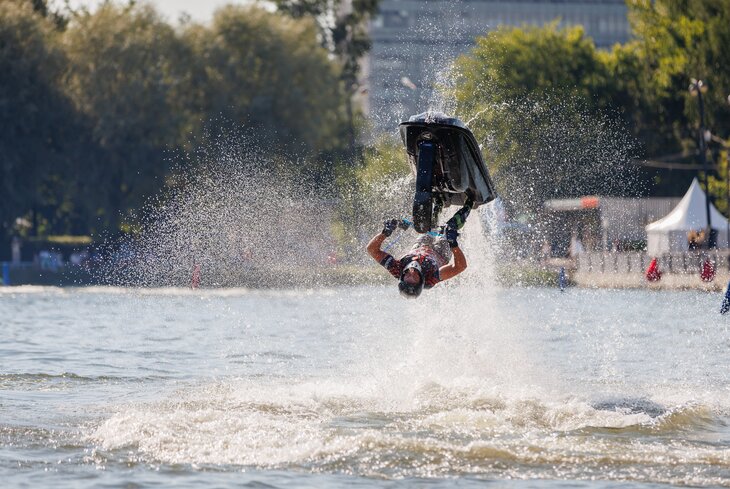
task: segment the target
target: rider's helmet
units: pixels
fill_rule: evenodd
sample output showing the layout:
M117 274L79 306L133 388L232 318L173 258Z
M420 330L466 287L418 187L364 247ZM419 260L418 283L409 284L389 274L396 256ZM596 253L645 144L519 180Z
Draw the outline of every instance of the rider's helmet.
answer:
M425 279L421 266L418 261L413 260L406 265L401 272L400 279L398 286L401 295L407 298L416 298L421 294L424 285Z

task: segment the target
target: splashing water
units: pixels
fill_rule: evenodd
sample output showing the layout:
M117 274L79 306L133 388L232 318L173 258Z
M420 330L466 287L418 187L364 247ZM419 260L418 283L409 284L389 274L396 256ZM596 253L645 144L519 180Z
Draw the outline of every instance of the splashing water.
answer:
M706 312L715 309L712 297L680 293L666 295L612 291L571 291L564 295L545 289L502 289L494 284L494 265L511 253L496 253L480 227L489 206L471 215L460 239L470 266L461 276L426 292L420 301L402 301L392 280L384 287L367 286L361 271L370 270L384 281L391 280L361 249L384 218L409 215L413 178L373 181L361 192L337 196L298 184L256 152L222 151L203 161L144 216L140 237L126 244L130 258L106 270L109 283L169 287L130 293L128 289L86 290L59 297L48 291L28 292L28 310L41 312L30 323L46 321L34 297L73 318L95 318L55 325L65 333L43 346L73 365L75 377L37 376L51 361L20 360L18 370L0 378L11 389L77 382L95 395L94 418L83 417L79 437L68 444L86 452L81 463L120 473L141 464L177 474L254 472L253 484L275 485L277 470L287 475L281 485L306 485L305 474L314 474L317 488L343 485L334 475L352 476L355 482L384 487L422 483L452 485L523 479L541 487L540 479L579 480L589 487L613 487L618 482L729 486L730 474L730 371L726 354L730 330ZM530 207L538 185L545 194L575 185L570 179L544 181L541 164L562 164L571 169L571 179L589 179L628 157L631 144L610 123L561 106L522 101L501 108L500 116L531 121L519 136L526 142L516 152L494 136L496 127L477 127L492 158L515 157L534 162L523 180L506 172L498 182L511 205ZM44 445L46 432L27 435L11 426L3 432L17 445ZM454 77L434 55L431 81L448 87ZM454 113L451 99L441 94L423 102L429 109ZM356 287L321 288L339 267L346 270L344 283ZM202 290L186 291L194 266L200 265ZM391 252L400 256L416 237L410 230ZM84 412L89 394L83 390L75 407ZM20 352L24 335L36 335L17 324ZM625 181L606 181L608 187L625 185ZM480 112L464 119L480 122ZM97 352L90 344L109 345Z
M564 294L544 289L502 289L494 285L492 270L495 257L481 228L480 213L472 213L460 238L470 266L462 275L425 293L419 302L400 299L393 280L385 287L292 288L286 290L182 289L95 289L71 291L37 289L0 294L0 302L11 309L7 352L16 359L0 380L13 397L13 416L0 427L11 457L34 449L38 459L59 457L51 446L63 446L66 469L94 478L101 472L116 486L130 482L130 467L148 482L157 467L161 478L203 477L208 483L225 474L247 472L255 484L341 486L341 474L368 485L387 487L432 478L435 485L525 479L540 487L539 479L579 480L589 487L612 487L616 482L726 485L730 477L730 370L726 353L730 329L716 317L713 297L693 294L577 290ZM165 283L167 273L189 269L193 255L209 270L220 259L225 273L238 262L226 258L238 243L264 236L278 247L267 228L241 225L267 213L266 182L259 173L239 169L237 156L217 173L204 172L167 201L165 208L152 219L138 245L150 259L124 269L143 284ZM398 212L398 202L383 198L367 212ZM283 201L307 210L307 193L290 192ZM299 230L284 230L282 253L297 244ZM322 217L314 203L312 213L290 217L299 225ZM192 235L202 244L217 239L223 249L188 246ZM170 249L181 254L155 265ZM307 236L306 247L322 243ZM389 190L375 187L371 195ZM403 247L415 236L406 234Z
M468 2L457 1L451 2L440 2L422 1L421 6L424 15L410 19L410 26L399 35L398 43L385 43L377 48L383 50L382 57L387 60L399 60L399 63L386 63L378 68L377 74L371 74L386 80L399 80L403 77L414 77L416 89L401 84L388 83L387 96L383 101L375 101L369 116L376 126L394 134L398 124L414 114L402 101L411 101L417 109L415 113L430 111L454 114L456 105L454 100L449 94L456 80L455 75L451 65L455 58L463 52L467 29L466 17L472 8ZM421 58L404 63L403 52L415 52L424 54ZM414 63L421 65L415 72L407 71L414 69Z
M355 288L234 295L217 305L216 295L208 296L205 336L224 336L218 343L209 339L195 344L196 349L221 348L225 359L244 359L240 364L224 360L225 373L166 388L155 399L114 405L113 413L87 431L84 440L99 447L99 458L129 463L191 464L195 467L215 465L220 470L291 470L319 474L348 474L371 481L416 478L559 479L622 481L724 486L730 473L730 448L727 444L730 380L722 345L730 341L728 327L687 328L701 307L668 306L657 294L637 296L622 292L576 291L567 295L545 290L521 289L503 290L493 285L492 255L476 213L468 221L461 240L470 265L464 274L425 293L419 302L400 300L393 282L386 288ZM698 349L708 352L702 361L678 366L676 358L692 358ZM184 307L176 325L185 330ZM597 488L611 485L593 482Z
M331 229L338 219L338 202L326 185L316 188L298 183L292 173L277 167L274 161L249 148L240 148L233 141L228 148L216 148L209 154L205 154L192 166L177 172L175 184L164 194L151 201L135 222L142 232L121 242L118 259L102 270L104 282L116 285L188 287L194 270L200 270L201 287L239 286L259 287L276 286L312 286L318 282L318 273L326 273L341 251ZM289 161L290 166L296 167L297 161Z
M169 464L219 464L271 470L298 470L323 474L340 473L379 478L443 477L596 479L695 484L722 484L730 471L730 449L725 441L730 379L725 368L710 365L722 358L719 349L696 367L672 367L674 358L682 358L716 340L717 332L683 332L670 318L679 312L680 322L696 313L674 307L657 315L663 326L694 344L663 353L674 340L642 318L639 301L656 312L662 308L657 298L587 292L556 309L566 296L542 291L483 289L479 273L467 273L458 283L433 291L429 301L416 305L400 301L393 287L386 289L342 290L327 293L257 296L259 307L280 307L225 349L227 358L267 353L275 362L231 365L227 375L177 388L158 399L113 407L115 412L89 431L88 438L108 457ZM327 311L304 323L284 318L297 312L323 309ZM472 257L474 241L469 235L464 245ZM216 320L207 334L217 334ZM728 340L726 328L720 332L724 343ZM615 306L600 305L609 298ZM252 311L253 304L237 310Z

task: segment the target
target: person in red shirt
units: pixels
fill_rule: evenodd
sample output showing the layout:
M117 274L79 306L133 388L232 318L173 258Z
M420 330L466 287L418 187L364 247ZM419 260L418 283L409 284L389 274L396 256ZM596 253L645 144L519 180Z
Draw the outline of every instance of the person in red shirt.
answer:
M458 230L463 226L471 208L471 203L467 202L446 224L443 235L424 234L420 236L410 251L399 259L395 259L392 255L380 249L382 244L398 226L405 230L408 226L403 220L391 219L385 222L383 231L371 239L366 248L370 256L384 267L399 281L398 286L400 294L408 298L417 298L424 288L429 289L438 283L454 277L464 271L467 266L466 258L459 246L457 240L459 235Z

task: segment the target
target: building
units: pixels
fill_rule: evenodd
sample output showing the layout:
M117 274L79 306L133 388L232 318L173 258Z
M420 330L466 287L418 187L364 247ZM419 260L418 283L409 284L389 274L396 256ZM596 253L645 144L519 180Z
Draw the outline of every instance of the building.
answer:
M367 100L363 101L364 108L374 123L376 130L394 132L398 123L408 116L432 107L449 112L448 101L438 100L434 86L440 83L448 83L446 70L451 61L471 48L476 38L502 25L545 24L559 19L563 25L582 25L599 48L607 48L616 43L623 43L629 39L630 31L625 0L515 0L505 1L483 0L382 0L379 15L372 20L370 33L373 43L369 57L364 64L364 75L368 92Z
M680 202L681 198L634 198L587 196L582 198L566 199L553 199L545 202L545 226L554 250L559 254L566 254L572 237L578 237L587 251L621 249L642 249L647 241L646 225L665 216Z

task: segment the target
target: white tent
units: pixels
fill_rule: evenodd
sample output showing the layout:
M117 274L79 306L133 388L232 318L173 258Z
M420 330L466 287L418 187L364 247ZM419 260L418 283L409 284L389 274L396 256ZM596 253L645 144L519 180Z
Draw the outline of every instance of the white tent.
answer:
M647 250L649 255L658 255L662 253L688 250L688 232L692 230L698 231L706 228L707 217L706 219L705 194L701 188L697 179L695 178L686 194L673 210L664 217L646 226L647 238ZM727 248L727 232L728 220L710 203L711 226L718 231L717 240L717 246L721 248Z

